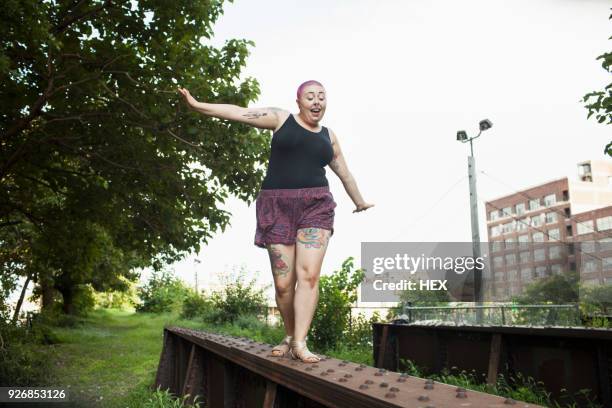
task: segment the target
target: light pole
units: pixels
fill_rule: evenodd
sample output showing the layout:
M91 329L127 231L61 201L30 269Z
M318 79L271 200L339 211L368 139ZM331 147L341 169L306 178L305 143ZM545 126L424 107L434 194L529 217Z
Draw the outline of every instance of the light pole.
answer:
M197 294L199 294L198 287L198 265L202 262L197 258L195 258L194 261L194 270L195 286L195 290Z
M482 132L492 127L492 122L487 119L479 121L479 132L477 136L469 138L465 130L461 130L457 132L457 140L463 143L470 142L470 156L468 156L468 170L469 180L470 202L471 219L472 241L472 246L474 259L481 257L480 244L477 199L475 159L473 153L473 145L471 141L481 136ZM473 269L474 285L474 300L478 305L482 303L483 299L482 292L482 270L475 268ZM477 312L478 320L482 322L482 314Z

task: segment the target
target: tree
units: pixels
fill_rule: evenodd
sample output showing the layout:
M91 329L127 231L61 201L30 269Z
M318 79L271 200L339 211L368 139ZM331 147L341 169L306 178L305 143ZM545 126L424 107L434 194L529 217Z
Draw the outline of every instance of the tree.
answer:
M593 114L599 123L612 124L612 82L601 91L594 91L587 94L583 97L583 101L589 112L587 118L590 118ZM602 68L606 70L607 72L612 73L612 52L607 52L597 57L597 60L602 60ZM612 157L612 141L605 146L604 153ZM612 20L612 13L608 18Z
M70 302L72 285L94 283L99 287L112 287L120 275L126 276L126 268L114 269L119 265L161 268L164 263L178 260L189 251L197 251L217 230L226 228L231 214L216 207L231 194L252 202L260 184L269 147L269 133L238 124L208 118L186 111L176 91L177 84L187 87L201 100L246 106L259 95L259 85L252 77L237 83L252 41L230 39L219 49L204 44L212 35L212 25L222 13L222 1L99 1L95 2L8 0L0 11L0 168L0 243L13 257L10 265L2 263L3 272L26 276L26 265L36 265L33 277L43 295L57 288L64 296L64 302ZM14 258L22 242L28 242L32 252L21 258Z

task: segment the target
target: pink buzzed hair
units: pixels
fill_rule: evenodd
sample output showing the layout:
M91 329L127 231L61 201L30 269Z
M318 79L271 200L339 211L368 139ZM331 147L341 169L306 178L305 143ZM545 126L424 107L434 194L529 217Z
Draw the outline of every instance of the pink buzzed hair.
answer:
M323 85L319 82L315 80L309 80L305 82L304 82L298 87L297 92L297 99L299 99L305 87L309 86L310 85L317 85L323 87Z

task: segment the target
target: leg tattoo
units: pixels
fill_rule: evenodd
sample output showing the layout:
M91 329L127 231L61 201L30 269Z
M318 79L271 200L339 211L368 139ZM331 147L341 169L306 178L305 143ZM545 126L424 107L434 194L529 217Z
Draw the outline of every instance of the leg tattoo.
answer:
M272 266L272 270L274 275L283 277L287 275L290 270L290 266L286 260L287 259L283 259L283 255L279 249L273 246L270 246L270 255Z
M322 229L318 228L305 228L299 230L297 239L300 243L304 244L306 248L317 248L315 249L323 248L327 245L329 238L326 233Z

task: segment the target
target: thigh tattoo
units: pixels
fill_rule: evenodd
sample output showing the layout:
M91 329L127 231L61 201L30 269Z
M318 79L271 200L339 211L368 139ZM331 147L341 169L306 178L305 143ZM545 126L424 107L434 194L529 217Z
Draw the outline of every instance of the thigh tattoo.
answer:
M291 266L284 256L282 254L279 248L270 245L270 255L272 267L272 271L274 275L284 277L289 273Z
M315 249L323 248L327 245L329 238L328 234L326 234L324 229L318 228L304 228L299 230L297 239L299 243L303 244L307 248L317 248Z

